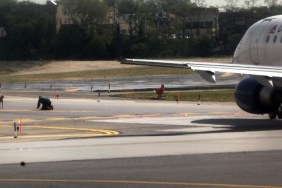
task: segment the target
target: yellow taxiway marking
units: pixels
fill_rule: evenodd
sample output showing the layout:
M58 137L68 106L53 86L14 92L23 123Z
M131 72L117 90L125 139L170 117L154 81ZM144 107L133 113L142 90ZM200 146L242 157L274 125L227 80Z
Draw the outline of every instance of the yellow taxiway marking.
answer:
M107 119L113 119L128 118L128 119L132 118L136 118L155 117L161 117L161 114L151 114L137 115L125 114L121 114L119 115L115 115L107 117L103 116L92 116L74 117L57 117L42 119L32 119L22 118L22 122L25 123L35 122L48 121L67 121L72 120L70 121L83 120L88 120ZM10 127L6 125L8 124L12 125L15 122L19 122L19 119L14 119L16 120L4 121L0 121L0 125L1 125L5 126ZM184 114L180 114L178 115L182 115Z
M101 183L122 184L136 184L142 185L140 184L149 185L161 185L182 186L186 186L207 187L222 187L241 188L282 188L282 186L277 186L257 185L250 185L230 184L223 184L203 183L183 182L173 182L153 181L143 181L123 180L86 180L80 179L82 180L76 179L0 179L0 182L29 182L44 183L48 182L55 183Z
M105 118L103 117L91 116L93 117L71 117L67 118L61 117L50 118L42 119L32 119L22 118L22 122L25 123L35 122L48 121L63 121L74 120L72 121L81 120L89 120L101 118ZM0 121L0 125L6 126L7 124L11 124L11 125L15 122L19 122L20 118L18 119L17 119L6 121Z
M70 134L72 133L63 134L59 134L53 133L42 135L18 135L18 138L46 138L65 137L69 138L86 137L96 137L107 136L118 135L119 133L119 132L111 130L100 129L86 128L80 128L68 127L50 126L25 126L24 129L35 129L33 128L42 129L64 130L81 131L87 131L87 133L76 133ZM11 136L3 136L5 137L0 137L0 141L2 139L11 139ZM90 132L95 132L93 133L88 133Z
M70 88L71 89L67 89L64 91L69 92L78 92L79 90L78 89Z

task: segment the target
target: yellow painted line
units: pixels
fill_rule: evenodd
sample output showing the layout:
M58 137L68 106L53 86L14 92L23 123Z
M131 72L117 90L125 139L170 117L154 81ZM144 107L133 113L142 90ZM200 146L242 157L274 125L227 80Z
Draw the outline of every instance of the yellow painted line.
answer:
M77 92L78 90L79 89L75 89L69 88L71 89L67 89L64 91L69 92Z
M107 119L122 118L129 118L127 119L133 118L137 118L152 117L159 117L162 115L160 114L143 114L139 115L125 114L122 114L118 115L114 115L110 117L106 117L103 119Z
M26 112L33 112L38 110L2 110L1 108L0 112L19 112L17 113Z
M119 134L119 132L110 130L99 129L85 128L80 128L66 127L50 126L30 126L30 128L48 129L52 129L65 130L71 130L84 131L99 132L100 132L107 135L114 135Z
M152 117L159 117L162 115L158 114L154 114L136 115L126 114L122 114L120 115L114 115L109 117L99 116L94 116L76 117L77 118L72 117L66 118L62 117L58 117L42 119L27 119L23 118L22 121L23 123L30 122L51 121L66 121L73 120L71 121L80 120L87 120L104 119L108 119L125 118L129 118L127 119L134 118ZM20 120L18 119L14 119L16 120L6 121L0 121L0 124L5 124L3 125L11 124L12 126L13 122L17 122Z
M22 139L27 138L59 138L57 137L64 138L75 138L80 137L78 138L87 137L97 137L108 136L110 135L98 134L74 134L76 135L72 134L61 134L63 135L55 134L52 134L48 135L35 135L23 136L19 135L18 138L19 139L24 138ZM0 140L5 140L13 138L14 140L14 137L12 136L8 136L4 137L0 137Z
M44 120L57 121L71 120L72 119L73 121L74 118L48 118Z
M61 117L63 118L61 118L57 117L59 118L54 118L38 119L27 119L23 118L22 120L23 124L26 123L34 122L47 121L60 121L77 120L90 120L95 119L104 118L106 117L101 117L94 116L90 117L84 117L72 118L74 117L66 118ZM12 126L14 122L19 122L19 119L15 119L15 120L4 121L0 121L0 125L2 124L4 126L8 124L10 124Z
M50 126L35 126L37 125L33 126L33 125L31 126L26 126L22 128L27 129L31 129L35 128L42 129L50 129L67 130L83 131L100 132L104 134L111 135L115 134L113 135L119 134L119 132L110 130L102 129L83 128L70 127L66 127ZM1 126L4 127L13 127L11 126Z
M18 138L46 138L65 137L69 138L86 137L96 137L107 136L118 135L119 133L119 132L111 130L100 129L84 128L65 127L51 126L27 126L23 128L26 129L35 129L33 128L42 129L65 130L82 131L86 131L88 132L84 134L82 133L77 133L69 134L71 133L65 134L56 134L52 133L43 135L18 135ZM4 137L0 137L0 140L13 138L13 136L6 136ZM94 133L88 133L90 132L96 132Z
M92 112L94 113L98 111L99 110L60 110L54 109L56 110L51 110L43 111L38 109L26 110L15 110L17 109L13 110L12 109L10 110L1 110L0 108L0 112L17 112L19 114L22 112L26 113L27 112L31 112L46 113L51 113L66 112L74 112L72 113L79 112Z
M122 184L137 184L142 185L140 184L149 185L161 185L182 186L188 186L207 187L217 187L246 188L282 188L282 186L278 186L258 185L250 185L230 184L223 184L203 183L183 182L172 182L152 181L146 181L116 180L92 180L66 179L0 179L0 182L26 182L31 183L29 182L44 183L48 182L53 183L101 183Z

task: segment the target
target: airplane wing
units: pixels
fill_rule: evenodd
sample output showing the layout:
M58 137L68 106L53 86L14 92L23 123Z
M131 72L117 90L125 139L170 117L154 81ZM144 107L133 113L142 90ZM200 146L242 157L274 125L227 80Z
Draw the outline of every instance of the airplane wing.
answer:
M216 81L215 73L218 72L228 73L232 73L244 75L249 75L255 78L257 81L266 86L273 86L272 78L282 78L282 67L262 66L255 65L235 64L218 63L200 62L181 61L165 60L160 60L138 59L124 59L121 64L133 64L137 65L156 66L164 67L183 68L190 68L199 74L202 78L211 83L215 83Z

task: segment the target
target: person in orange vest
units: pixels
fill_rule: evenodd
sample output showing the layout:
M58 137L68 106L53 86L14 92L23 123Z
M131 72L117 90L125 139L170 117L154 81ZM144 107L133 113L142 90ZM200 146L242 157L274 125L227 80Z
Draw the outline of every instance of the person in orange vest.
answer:
M164 95L164 84L162 84L160 88L155 89L156 94L157 92L158 98L159 100L162 96L163 93Z

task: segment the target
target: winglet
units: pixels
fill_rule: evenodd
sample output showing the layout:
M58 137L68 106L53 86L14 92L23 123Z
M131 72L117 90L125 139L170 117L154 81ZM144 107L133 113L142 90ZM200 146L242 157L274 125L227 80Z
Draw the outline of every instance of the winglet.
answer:
M208 71L195 70L202 78L211 83L216 83L216 79L215 74L214 72Z

